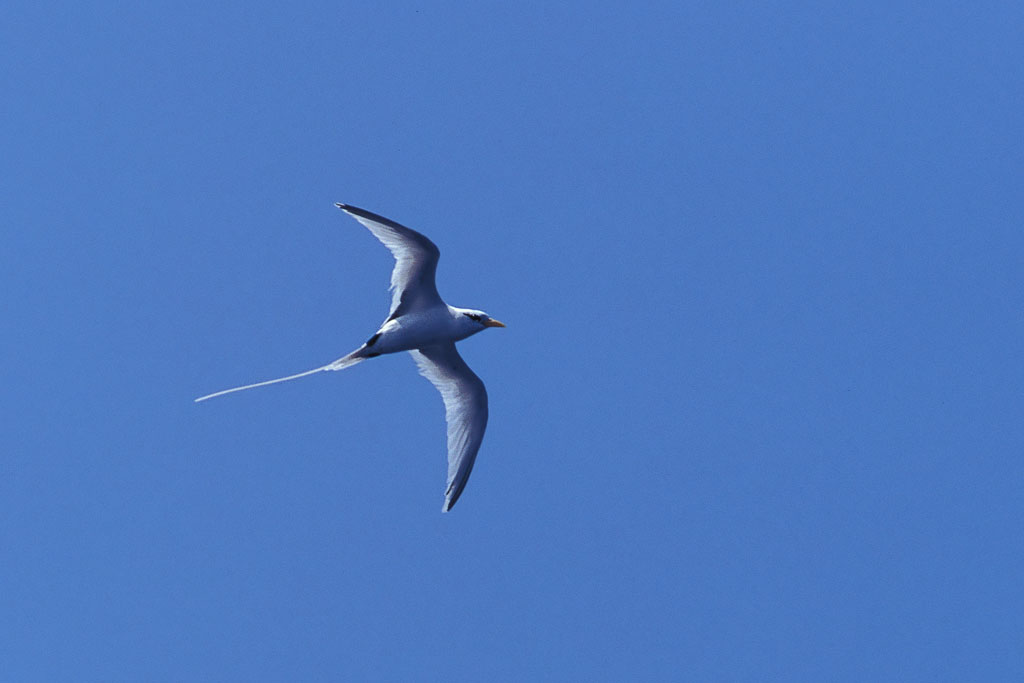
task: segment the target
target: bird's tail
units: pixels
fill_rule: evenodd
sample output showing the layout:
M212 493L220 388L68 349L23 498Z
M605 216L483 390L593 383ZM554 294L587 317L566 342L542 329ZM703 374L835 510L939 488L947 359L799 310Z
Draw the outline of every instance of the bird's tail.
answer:
M320 372L331 370L340 370L359 363L367 358L362 354L366 345L357 350L324 366L288 376L215 392L198 398L194 402L201 402L216 397L232 393L268 385L292 380Z

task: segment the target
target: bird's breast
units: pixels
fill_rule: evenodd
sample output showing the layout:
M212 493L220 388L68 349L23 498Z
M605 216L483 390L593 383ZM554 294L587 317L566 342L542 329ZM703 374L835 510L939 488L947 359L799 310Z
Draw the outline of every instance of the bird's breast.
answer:
M374 345L374 351L382 354L413 350L440 343L455 341L460 338L452 317L445 311L424 311L404 314L395 319L387 321L379 330L380 335Z

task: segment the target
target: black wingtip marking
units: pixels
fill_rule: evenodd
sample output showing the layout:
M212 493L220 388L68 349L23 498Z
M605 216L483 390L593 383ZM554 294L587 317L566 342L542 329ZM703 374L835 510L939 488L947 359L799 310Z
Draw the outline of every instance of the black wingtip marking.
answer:
M461 486L453 494L451 490L455 488L455 481L446 493L446 496L450 495L451 497L446 503L444 511L447 512L452 509L461 496L465 488L465 480Z
M411 229L397 222L375 213L350 205L342 203L335 203L335 206L348 213L354 215L376 222L402 230L411 230Z

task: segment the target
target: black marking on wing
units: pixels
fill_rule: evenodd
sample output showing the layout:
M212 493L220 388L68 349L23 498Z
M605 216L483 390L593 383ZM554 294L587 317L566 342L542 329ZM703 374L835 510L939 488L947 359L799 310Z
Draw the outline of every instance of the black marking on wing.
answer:
M375 213L350 205L336 202L335 206L344 211L353 214L361 216L367 219L387 225L400 230L408 230L423 238L429 243L433 245L428 238L408 227ZM435 250L437 245L434 245Z
M373 346L378 340L382 334L381 332L377 332L377 333L373 335L370 339L365 342L364 346L369 347Z

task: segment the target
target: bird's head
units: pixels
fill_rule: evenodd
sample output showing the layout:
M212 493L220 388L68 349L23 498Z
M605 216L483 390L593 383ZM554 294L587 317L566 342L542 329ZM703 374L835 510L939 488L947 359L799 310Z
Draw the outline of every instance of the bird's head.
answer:
M491 317L483 311L468 309L458 309L461 324L465 327L471 335L488 327L507 327L503 323Z

